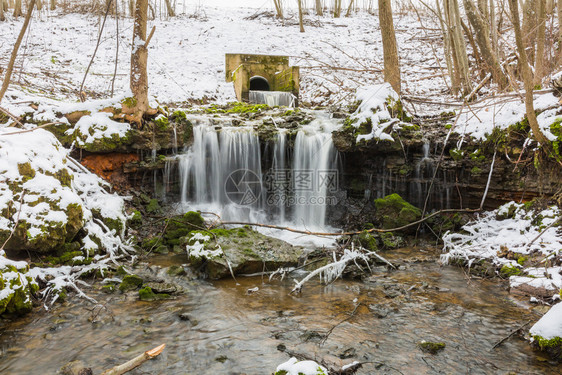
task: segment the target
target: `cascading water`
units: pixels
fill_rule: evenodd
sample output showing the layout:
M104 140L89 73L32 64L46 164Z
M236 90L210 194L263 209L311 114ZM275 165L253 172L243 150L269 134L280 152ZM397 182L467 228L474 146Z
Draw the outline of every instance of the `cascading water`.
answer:
M296 225L314 229L324 229L326 218L326 211L328 200L327 191L337 189L337 154L333 144L331 134L314 128L311 132L309 129L299 131L295 141L292 169L293 175L293 186L295 206L293 217L293 221Z
M253 91L252 89L249 93L249 99L250 103L259 104L266 104L271 107L278 106L295 107L295 98L292 93L288 92L274 91Z

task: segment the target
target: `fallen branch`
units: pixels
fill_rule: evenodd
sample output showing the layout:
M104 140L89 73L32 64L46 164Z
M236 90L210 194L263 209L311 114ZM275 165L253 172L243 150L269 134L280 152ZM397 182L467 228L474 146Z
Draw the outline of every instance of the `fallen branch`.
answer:
M165 343L153 349L148 351L147 351L125 363L121 365L115 367L102 373L101 375L120 375L130 371L139 366L148 360L152 359L161 354L165 347Z
M19 204L20 205L17 216L15 224L8 237L4 242L0 248L0 252L3 251L6 245L10 240L15 232L18 226L23 205L23 199L25 194L25 190L22 190L22 191Z
M320 236L333 236L356 235L375 232L378 233L382 233L400 231L422 223L435 216L445 213L456 213L460 212L465 213L472 213L481 212L481 207L476 209L445 209L437 211L421 219L400 227L388 229L373 228L361 231L339 232L315 232L307 230L303 230L287 227L267 224L231 221L222 222L218 223L218 226L231 225L243 225L268 228L272 229L283 230L301 234Z

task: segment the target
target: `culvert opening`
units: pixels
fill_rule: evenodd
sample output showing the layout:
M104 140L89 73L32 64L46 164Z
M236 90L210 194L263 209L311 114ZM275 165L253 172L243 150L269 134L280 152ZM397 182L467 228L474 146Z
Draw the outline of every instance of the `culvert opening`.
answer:
M250 79L250 90L253 91L270 91L270 86L268 82L264 77L259 76L255 76Z

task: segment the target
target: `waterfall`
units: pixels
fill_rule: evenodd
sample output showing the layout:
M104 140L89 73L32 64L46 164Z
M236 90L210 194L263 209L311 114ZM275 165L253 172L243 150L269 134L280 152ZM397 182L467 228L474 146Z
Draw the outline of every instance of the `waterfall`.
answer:
M193 128L193 145L183 154L178 156L182 206L187 209L216 212L224 221L255 221L279 224L286 223L294 226L325 230L327 205L335 204L335 192L338 188L337 153L332 141L331 132L335 123L322 118L312 122L297 132L292 153L288 140L288 129L279 129L270 147L261 148L257 133L253 127L221 126L212 125L212 119L197 123ZM266 160L269 165L262 165L262 160Z
M295 103L293 94L289 92L273 91L255 91L251 90L249 93L249 99L250 103L259 104L266 104L271 107L277 106L281 106L294 107Z

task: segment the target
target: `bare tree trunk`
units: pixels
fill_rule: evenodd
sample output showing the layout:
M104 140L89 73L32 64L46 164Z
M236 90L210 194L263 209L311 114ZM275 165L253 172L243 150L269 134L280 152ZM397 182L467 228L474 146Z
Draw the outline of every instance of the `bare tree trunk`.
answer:
M346 13L346 17L350 17L354 4L354 0L350 0L350 2Z
M16 18L22 15L22 5L21 0L16 0L15 3L13 15Z
M130 84L130 88L133 94L133 100L123 105L123 113L130 115L127 119L132 122L136 122L139 127L142 125L142 116L149 110L148 95L148 85L147 64L148 52L147 48L154 31L154 28L147 39L147 24L148 0L136 0L135 13L133 29L133 35L131 59Z
M170 0L165 0L166 7L167 9L167 13L169 17L175 17L175 12L171 3Z
M56 0L50 0L50 10L55 10L56 8Z
M546 0L538 0L538 6L537 19L538 23L537 30L537 43L536 50L535 67L534 86L540 86L545 73L545 63L546 21Z
M3 0L0 0L0 21L5 21L4 7L4 3Z
M480 66L482 65L482 60L480 52L478 47L474 39L473 34L474 34L469 26L461 19L461 25L468 40L468 41L472 48L473 52L473 56L476 63Z
M535 59L536 36L537 32L537 0L525 0L523 8L523 26L522 35L524 44L528 52L529 63L533 66Z
M391 4L390 0L378 0L379 8L379 20L382 37L384 61L384 77L385 81L390 83L394 90L399 94L401 92L400 69L395 33L393 22Z
M129 11L129 15L132 17L134 17L135 5L135 0L129 0L128 5Z
M305 32L303 21L303 15L302 4L302 0L298 0L298 7L299 17L299 21L300 33Z
M472 1L473 0L464 0L465 9L467 16L475 31L477 42L481 51L483 60L487 66L487 70L491 72L493 80L497 83L500 89L505 88L508 84L508 80L500 65L497 57L492 49L489 29L482 16Z
M316 15L321 16L323 16L322 1L323 0L316 0L315 3L315 5Z
M453 62L455 63L461 89L463 94L465 95L471 92L471 82L469 72L468 59L466 45L461 29L461 22L459 8L457 0L444 0L446 19L449 25L449 29L451 41L451 45L453 54Z
M444 54L446 62L448 73L451 80L451 89L454 93L458 92L458 85L459 87L458 79L456 79L453 63L449 36L448 29L445 24L443 14L438 0L436 2L436 12L437 12L443 37L443 42Z
M558 23L559 27L558 34L558 59L556 60L561 61L562 59L562 0L558 0L557 4L558 12Z
M520 26L519 13L517 0L509 0L512 21L514 29L518 54L524 82L525 92L525 98L526 114L535 139L545 147L549 147L550 143L540 129L537 120L534 108L533 99L533 76L528 62Z
M496 15L495 4L494 0L489 0L490 27L492 49L496 56L500 59L499 53L498 42L498 33L496 21Z
M273 0L276 10L277 16L279 19L283 19L284 17L283 13L283 9L282 5L281 0Z
M25 19L17 39L14 45L12 52L6 71L2 85L0 89L0 103L9 85L11 78L15 61L18 51L31 19L32 14L37 0L31 0L31 1L28 7Z
M42 0L36 0L36 9L40 12L42 10L43 6Z
M341 12L342 0L334 0L334 12L333 14L334 18L339 18L341 14Z

